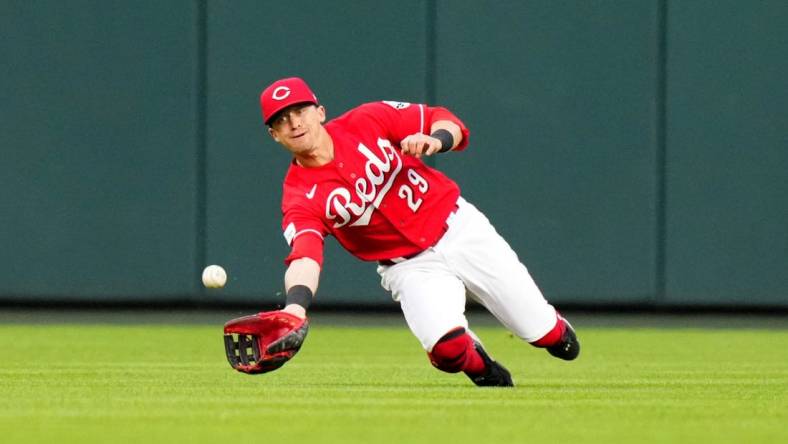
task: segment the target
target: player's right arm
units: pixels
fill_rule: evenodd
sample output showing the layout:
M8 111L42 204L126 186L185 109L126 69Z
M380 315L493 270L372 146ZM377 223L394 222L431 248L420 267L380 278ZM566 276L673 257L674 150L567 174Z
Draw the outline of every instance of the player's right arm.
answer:
M286 298L284 311L300 318L304 318L318 288L319 280L323 259L324 239L328 234L328 230L313 206L309 193L313 193L316 185L312 186L313 191L303 192L309 185L302 185L294 179L285 183L282 208L283 212L282 226L284 238L290 247L290 251L284 262L287 267L284 277Z
M284 223L286 239L292 250L286 259L285 287L287 291L285 308L233 319L227 322L224 328L225 348L230 365L238 371L251 374L264 373L278 369L299 351L306 337L308 330L307 310L317 289L322 259L324 234L313 222L309 215L296 209L285 213Z
M318 287L320 272L320 265L316 260L309 257L302 257L291 262L286 271L284 276L286 293L292 297L291 292L296 291L305 291L298 286L305 287L310 291L309 296L314 297ZM306 307L296 302L290 302L284 307L283 311L290 313L301 318L306 318Z

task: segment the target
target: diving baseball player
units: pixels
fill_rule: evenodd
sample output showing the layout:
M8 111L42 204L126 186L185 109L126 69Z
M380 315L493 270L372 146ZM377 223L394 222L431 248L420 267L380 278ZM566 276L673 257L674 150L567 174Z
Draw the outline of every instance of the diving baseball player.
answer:
M231 320L225 326L225 344L230 365L245 373L261 373L279 368L298 351L308 331L306 312L316 292L323 259L324 239L331 234L349 252L363 261L376 262L382 285L399 302L410 330L420 342L434 367L446 372L464 372L477 386L514 386L509 371L487 354L480 339L470 330L464 314L467 290L513 334L563 360L574 360L581 349L573 328L545 299L517 255L478 209L462 198L457 183L422 162L421 157L465 149L468 144L469 130L451 111L441 107L387 101L364 104L326 123L326 111L307 84L300 78L284 78L269 85L260 96L262 115L271 137L294 155L284 182L282 204L284 236L291 249L285 261L288 266L285 276L286 302L284 309Z

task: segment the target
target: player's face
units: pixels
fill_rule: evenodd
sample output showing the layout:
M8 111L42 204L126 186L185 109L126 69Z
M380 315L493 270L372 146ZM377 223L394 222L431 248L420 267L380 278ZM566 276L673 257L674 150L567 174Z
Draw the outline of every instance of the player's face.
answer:
M325 118L325 109L321 106L316 106L312 104L297 104L284 109L271 123L268 131L274 139L294 154L305 154L317 148L321 128Z

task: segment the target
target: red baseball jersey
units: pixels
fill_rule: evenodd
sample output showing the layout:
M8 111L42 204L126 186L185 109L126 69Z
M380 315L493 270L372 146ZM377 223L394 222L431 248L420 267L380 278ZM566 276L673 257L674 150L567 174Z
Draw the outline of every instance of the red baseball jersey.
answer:
M464 138L455 150L462 149L468 144L469 131L461 121L445 108L399 102L376 102L362 105L324 124L334 143L334 159L325 166L306 168L292 162L284 181L282 205L284 236L290 246L299 236L319 236L321 242L330 233L349 252L362 260L373 261L413 255L435 244L443 234L447 217L454 209L460 193L458 185L442 173L424 164L420 159L402 154L399 145L404 137L417 133L429 133L431 124L438 120L450 120L460 125ZM315 255L293 250L285 262ZM322 263L322 255L312 258Z

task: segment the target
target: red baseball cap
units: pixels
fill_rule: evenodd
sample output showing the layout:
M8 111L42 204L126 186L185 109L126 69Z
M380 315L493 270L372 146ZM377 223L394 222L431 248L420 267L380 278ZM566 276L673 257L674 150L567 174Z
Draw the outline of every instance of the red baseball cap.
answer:
M261 93L260 100L263 118L266 125L280 111L289 106L300 103L310 103L318 105L318 99L303 79L296 77L291 77L278 80L270 85Z

